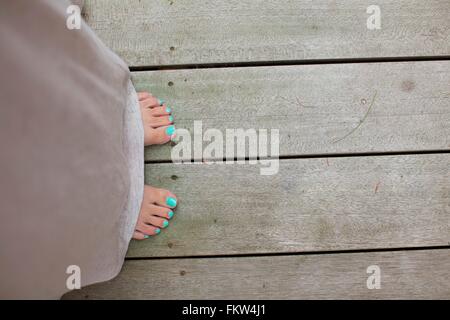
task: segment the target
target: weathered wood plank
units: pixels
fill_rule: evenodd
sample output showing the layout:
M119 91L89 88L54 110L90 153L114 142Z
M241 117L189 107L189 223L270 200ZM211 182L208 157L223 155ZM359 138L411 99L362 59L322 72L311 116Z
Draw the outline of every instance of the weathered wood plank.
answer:
M319 255L262 257L217 258L201 259L175 259L126 261L121 274L115 279L109 282L88 287L67 294L64 299L450 299L450 250L438 250L386 252L330 254ZM381 289L367 289L367 268L372 265L377 265L381 272Z
M332 158L280 160L279 174L271 176L260 176L260 165L240 164L151 164L146 166L146 183L171 190L179 197L179 204L169 227L156 237L143 241L131 243L127 257L184 256L203 255L314 251L447 245L450 241L450 154Z
M375 3L381 8L381 30L371 30L367 29L367 7L374 4L372 0L338 0L293 1L273 0L265 1L243 0L213 1L191 0L96 0L86 1L85 15L88 22L104 42L126 60L131 66L148 65L256 61L319 59L450 55L450 8L448 0L405 0L399 1L379 0Z
M406 151L450 149L450 61L424 62L320 65L246 68L188 70L156 72L138 72L133 74L133 80L138 90L146 90L164 99L173 107L176 126L193 131L194 120L202 120L204 133L208 128L216 128L225 134L225 128L280 129L280 155L300 155L366 152ZM146 160L170 160L171 149L169 145L147 147Z

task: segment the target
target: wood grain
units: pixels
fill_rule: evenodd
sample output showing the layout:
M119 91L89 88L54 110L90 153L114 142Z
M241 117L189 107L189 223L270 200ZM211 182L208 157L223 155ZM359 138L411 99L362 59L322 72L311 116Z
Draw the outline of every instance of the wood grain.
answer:
M295 256L189 259L174 259L126 261L121 274L115 279L109 282L88 287L67 294L64 299L450 299L450 249L388 252L353 253ZM367 289L367 268L372 265L377 265L381 272L381 289Z
M216 0L212 1L192 0L86 0L84 15L88 23L106 44L116 52L131 66L177 64L290 60L325 59L450 55L450 8L448 0L403 0L399 1L379 0L375 2L381 8L381 30L371 30L367 29L367 7L374 4L372 0L324 0L304 1L264 0Z
M156 237L140 242L132 241L127 257L155 257L317 251L382 248L414 247L446 245L450 242L450 154L427 155L350 157L281 160L278 174L270 176L261 176L259 164L151 164L146 166L146 183L171 190L178 196L179 203L169 227Z
M260 176L261 165L239 164L180 164L163 163L146 165L146 183L175 191L180 201L169 227L156 237L140 242L132 241L123 270L116 279L69 293L64 298L73 299L450 299L450 249L321 254L322 251L403 248L450 245L450 154L349 157L332 157L337 154L450 150L450 61L425 62L335 64L135 72L132 79L138 90L149 91L168 102L173 109L177 127L192 130L194 120L202 120L204 131L213 127L224 133L227 128L280 129L280 156L288 157L320 155L329 157L281 160L278 175ZM450 7L447 0L380 0L382 29L368 30L366 8L374 3L368 0L267 1L239 0L222 1L180 0L87 0L83 12L87 22L107 45L132 66L151 66L217 63L438 56L450 56ZM146 148L146 161L171 161L170 145ZM381 290L368 290L366 268L377 264L382 271ZM212 258L208 255L307 253L299 255Z
M148 91L165 100L172 107L176 126L188 129L192 134L194 121L202 120L203 132L212 128L219 129L224 136L227 129L280 129L280 155L287 156L321 154L437 150L450 150L450 60L428 62L378 63L240 68L212 69L154 72L138 72L133 74L133 81L138 91ZM147 147L146 160L171 160L171 145Z

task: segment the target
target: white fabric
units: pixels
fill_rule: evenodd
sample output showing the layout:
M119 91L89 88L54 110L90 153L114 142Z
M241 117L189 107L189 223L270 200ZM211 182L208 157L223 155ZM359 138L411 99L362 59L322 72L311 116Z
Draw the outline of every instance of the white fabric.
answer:
M129 242L134 232L143 197L144 183L144 133L137 94L131 80L128 81L127 103L124 121L124 150L128 160L128 166L130 177L130 185L127 204L122 215L121 222L121 237L123 238L122 245ZM119 250L125 253L126 247L125 250Z

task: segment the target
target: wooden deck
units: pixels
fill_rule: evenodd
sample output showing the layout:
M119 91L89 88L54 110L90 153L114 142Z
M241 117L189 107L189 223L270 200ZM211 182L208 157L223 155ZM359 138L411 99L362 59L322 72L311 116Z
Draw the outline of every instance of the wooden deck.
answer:
M202 120L204 129L249 128L280 129L280 165L278 175L260 176L258 164L173 164L170 157L171 145L146 148L146 183L172 190L181 199L170 227L158 236L142 242L132 242L121 274L114 280L72 292L64 298L99 299L107 298L176 299L254 299L429 298L450 299L450 2L446 0L380 0L382 26L380 30L368 30L366 8L373 3L367 0L267 1L243 0L213 1L187 0L87 0L83 15L99 36L133 68L133 81L137 89L149 91L172 105L177 128L192 130L194 120ZM380 266L381 289L367 289L367 268L372 265Z

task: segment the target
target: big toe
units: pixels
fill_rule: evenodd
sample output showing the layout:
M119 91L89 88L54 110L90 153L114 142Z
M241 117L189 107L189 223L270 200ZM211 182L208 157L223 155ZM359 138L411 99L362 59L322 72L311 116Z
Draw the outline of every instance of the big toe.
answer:
M147 132L146 131L145 143L146 145L153 144L162 144L166 143L175 137L175 126L171 125L169 126L164 126L156 128L149 128Z
M156 205L168 208L175 208L177 205L177 197L171 192L165 189L156 188L151 186L145 185L145 194L148 195L149 202Z

